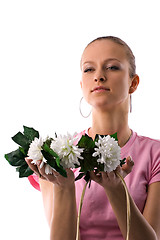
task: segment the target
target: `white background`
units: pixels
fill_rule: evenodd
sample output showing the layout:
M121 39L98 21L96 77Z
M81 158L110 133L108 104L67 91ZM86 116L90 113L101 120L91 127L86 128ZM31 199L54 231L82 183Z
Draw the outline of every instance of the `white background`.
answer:
M136 0L132 1L126 0L116 0L112 1L104 0L83 0L79 1L71 0L61 0L57 1L41 0L0 0L0 121L0 217L1 223L0 238L4 240L14 239L19 240L36 239L40 240L49 239L49 229L44 214L42 203L41 194L31 187L27 179L18 179L18 173L4 160L4 154L16 149L17 145L12 142L11 137L19 131L23 131L23 125L34 127L43 135L47 134L62 133L80 131L90 126L90 118L87 120L82 118L79 113L79 101L82 95L79 83L81 76L79 65L82 52L87 43L98 36L111 35L118 36L128 43L136 56L137 72L140 77L140 85L137 91L133 96L133 111L129 119L130 127L140 134L155 138L159 138L160 129L159 125L160 121L159 105L160 99L160 40L159 25L160 21L159 6L159 1Z

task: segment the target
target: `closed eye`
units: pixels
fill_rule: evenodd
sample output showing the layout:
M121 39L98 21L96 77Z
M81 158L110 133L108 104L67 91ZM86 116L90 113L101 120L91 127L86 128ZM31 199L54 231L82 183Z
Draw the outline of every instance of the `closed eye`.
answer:
M119 67L117 66L109 66L111 67L106 67L107 70L113 70L114 71L119 70Z
M88 68L84 70L84 73L93 71L93 69L92 68Z

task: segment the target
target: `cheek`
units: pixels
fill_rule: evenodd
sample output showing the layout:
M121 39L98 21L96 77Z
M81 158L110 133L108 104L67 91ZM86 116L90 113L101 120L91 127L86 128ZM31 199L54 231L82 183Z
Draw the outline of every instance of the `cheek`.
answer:
M82 85L82 92L83 96L87 101L88 97L88 93L87 86L86 85Z
M90 81L88 79L84 78L82 78L81 83L81 88L83 93L86 93L90 87Z
M125 96L128 95L129 89L129 85L128 76L126 76L122 74L122 76L120 76L117 78L113 80L112 85L113 92L118 93L116 94L121 95Z

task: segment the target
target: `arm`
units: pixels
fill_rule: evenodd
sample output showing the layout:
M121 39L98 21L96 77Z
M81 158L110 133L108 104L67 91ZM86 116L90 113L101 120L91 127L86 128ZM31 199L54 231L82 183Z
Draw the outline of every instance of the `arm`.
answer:
M143 239L148 240L156 240L160 239L160 235L158 232L158 225L160 217L160 211L159 212L159 213L155 211L155 203L150 201L146 204L144 211L144 213L146 214L142 215L130 195L131 214L130 235L129 239L132 240L139 240ZM126 198L123 186L119 186L116 190L117 191L111 191L107 189L105 190L108 198L112 206L114 212L116 216L119 226L124 237L125 239L126 235L126 214L127 210L126 205ZM157 183L155 187L155 184L151 184L148 196L148 199L152 198L151 196L151 192L155 192L156 193L153 198L154 198L156 203L158 203L159 199L158 195L160 194L160 190L158 193L158 188L160 189L160 185L159 188ZM158 207L159 209L160 210L160 207ZM157 193L156 191L157 188Z
M45 212L47 219L49 225L51 230L51 239L55 239L53 235L56 235L56 231L62 231L60 232L59 233L59 239L63 239L66 234L68 226L68 222L71 227L71 232L69 235L73 234L73 229L76 229L77 211L76 212L75 197L75 191L74 187L68 191L61 191L58 187L53 185L52 183L45 180L39 179L42 195ZM69 236L68 240L73 238Z
M160 183L152 183L149 187L148 192L148 196L146 204L144 210L143 215L139 210L130 195L131 214L131 218L130 233L129 240L143 240L141 239L150 240L156 240L160 239L160 230L158 226L160 217L160 206L159 202L160 190ZM126 219L127 208L126 205L126 196L124 188L120 179L116 176L115 172L107 173L102 172L101 174L97 175L93 172L91 174L91 178L102 186L103 186L109 200L118 222L121 231L124 238L126 237L127 228L126 227L127 224ZM128 158L126 164L121 168L123 169L117 169L124 178L131 171L133 166Z
M62 189L57 186L54 186L54 204L53 217L51 221L50 229L51 229L50 235L50 239L53 240L63 240L61 239L70 240L75 240L76 238L76 228L77 214L75 196L75 188L73 185L71 188L67 189Z
M160 239L160 182L157 182L150 184L148 190L148 195L147 199L143 213L143 215L148 222L152 227L156 233L157 235L158 240Z
M53 202L54 194L53 190L54 186L53 183L49 182L50 181L43 180L39 178L39 182L42 195L43 202L45 213L49 227L51 224L52 217L53 213Z
M76 202L75 193L74 174L71 170L67 169L67 178L65 178L58 173L53 170L53 174L45 175L44 167L40 169L39 166L31 165L31 160L26 159L29 166L37 175L42 176L39 179L45 211L48 223L50 227L50 240L61 240L65 238L65 240L76 240L76 229L77 215Z

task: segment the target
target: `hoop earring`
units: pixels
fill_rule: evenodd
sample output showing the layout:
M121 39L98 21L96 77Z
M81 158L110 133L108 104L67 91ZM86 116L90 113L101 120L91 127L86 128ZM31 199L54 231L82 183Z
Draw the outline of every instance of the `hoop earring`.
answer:
M132 96L130 94L130 113L132 113Z
M81 109L81 105L83 99L84 99L83 96L80 100L79 106L79 110L82 117L87 118L90 116L91 112L91 110L88 115L85 116L82 112Z

